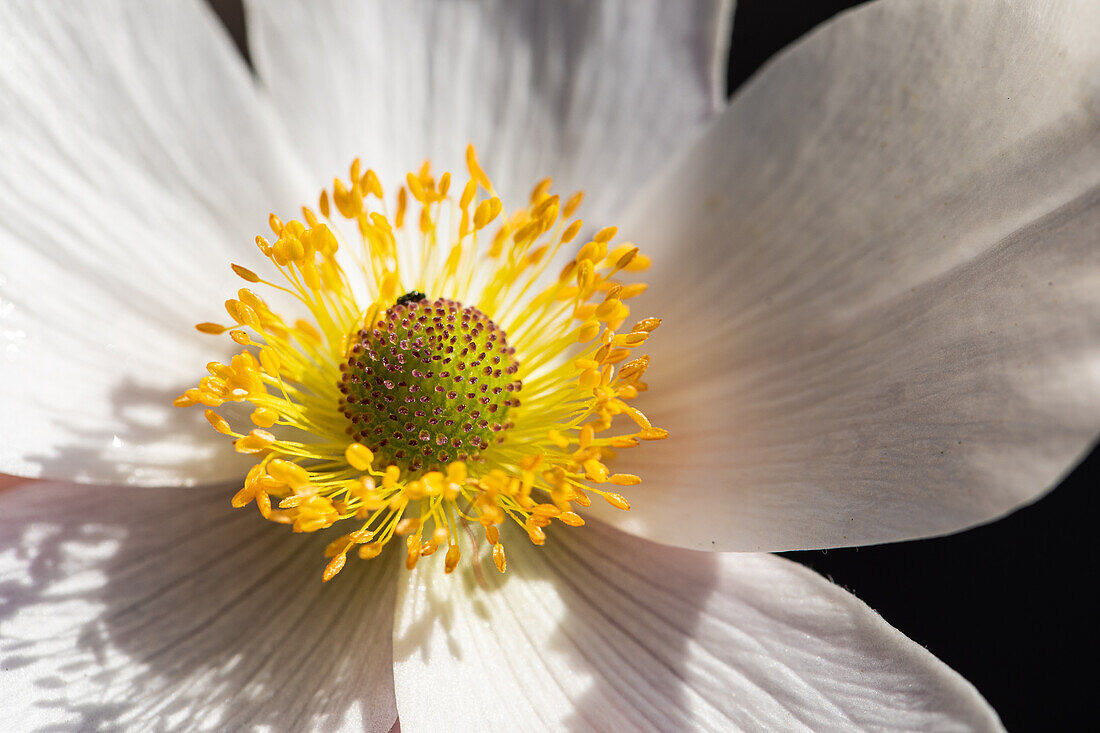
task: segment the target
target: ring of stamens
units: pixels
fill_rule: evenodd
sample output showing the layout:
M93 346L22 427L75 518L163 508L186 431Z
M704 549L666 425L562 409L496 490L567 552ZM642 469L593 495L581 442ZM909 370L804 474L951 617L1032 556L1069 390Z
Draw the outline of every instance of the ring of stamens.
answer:
M645 284L620 282L620 273L644 270L649 262L632 244L609 245L617 230L603 228L568 258L556 278L547 270L583 228L580 219L569 220L582 200L580 192L563 201L551 192L549 178L534 187L528 205L507 216L471 145L467 152L468 181L457 198L450 193L451 173L434 178L428 164L409 175L394 197L386 197L376 174L354 162L348 176L320 194L317 211L303 206L301 221L269 217L275 242L257 236L256 244L282 280L275 283L236 263L232 269L249 284L261 284L299 301L310 317L288 322L249 287L224 304L235 326L199 323L198 331L228 335L244 349L227 363L210 362L207 375L173 402L180 407L202 404L213 429L233 438L236 451L258 459L230 503L239 508L254 502L263 517L302 532L320 531L338 523L357 525L328 544L323 581L341 572L352 549L363 559L377 557L394 538L403 535L408 569L443 547L447 573L461 561L460 540L472 524L481 526L499 572L507 567L499 528L506 522L520 526L532 543L542 544L552 521L575 527L585 523L575 509L590 506L589 492L624 510L630 507L624 496L605 487L639 484L638 476L610 472L607 463L621 450L668 436L629 402L644 391L649 356L631 357L661 321L649 317L624 330L629 299L644 291ZM253 429L240 430L215 411L227 402L251 402ZM353 277L364 281L369 298L365 304L351 284ZM438 319L444 338L428 338Z

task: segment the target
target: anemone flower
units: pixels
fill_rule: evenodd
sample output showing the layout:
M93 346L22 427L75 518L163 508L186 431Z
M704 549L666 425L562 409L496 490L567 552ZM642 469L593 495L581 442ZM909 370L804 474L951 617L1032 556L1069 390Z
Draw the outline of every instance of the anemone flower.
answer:
M3 720L19 729L239 729L458 730L999 729L996 715L967 682L825 578L766 552L877 543L947 533L993 519L1043 494L1094 440L1099 412L1097 204L1100 9L1094 3L874 2L823 26L772 62L727 105L720 92L731 7L723 2L256 2L248 4L254 78L203 4L13 2L0 7L0 332L3 342L1 471L33 479L1 494ZM270 303L249 288L220 308L244 280L275 293ZM469 395L440 381L479 374ZM391 417L386 394L414 407Z

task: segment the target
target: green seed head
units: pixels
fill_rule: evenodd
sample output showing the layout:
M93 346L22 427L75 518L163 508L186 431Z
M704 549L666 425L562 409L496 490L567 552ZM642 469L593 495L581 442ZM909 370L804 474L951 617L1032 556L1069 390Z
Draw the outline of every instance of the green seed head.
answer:
M413 292L401 297L373 329L360 331L347 361L341 368L342 410L351 423L348 432L382 459L384 465L396 465L404 471L418 472L443 469L452 460L474 461L492 442L501 442L511 423L506 419L510 408L517 406L521 383L513 377L519 366L502 330L479 310L448 299L427 300L421 293Z

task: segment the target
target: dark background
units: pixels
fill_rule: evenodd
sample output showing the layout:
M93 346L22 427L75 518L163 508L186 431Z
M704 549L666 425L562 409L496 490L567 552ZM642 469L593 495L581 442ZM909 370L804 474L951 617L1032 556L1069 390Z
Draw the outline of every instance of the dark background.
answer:
M1095 723L1096 637L1093 625L1099 605L1086 597L1095 580L1092 522L1098 518L1095 489L1100 478L1100 449L1095 451L1046 498L995 523L949 537L850 549L786 553L788 557L810 566L860 597L902 632L923 645L972 682L999 713L1009 731L1056 731L1081 729L1086 721ZM731 94L774 54L834 14L861 3L824 0L740 0L735 17L728 80ZM210 0L240 43L243 36L243 14L238 0Z
M1060 731L1085 729L1086 722L1096 725L1096 622L1099 604L1086 598L1095 580L1092 522L1098 517L1097 487L1100 477L1100 450L1096 450L1048 496L1000 521L949 537L849 549L784 553L787 557L808 565L854 593L901 631L924 646L973 683L998 712L1009 731ZM733 92L767 59L807 31L857 2L770 0L740 0L735 17L728 79Z

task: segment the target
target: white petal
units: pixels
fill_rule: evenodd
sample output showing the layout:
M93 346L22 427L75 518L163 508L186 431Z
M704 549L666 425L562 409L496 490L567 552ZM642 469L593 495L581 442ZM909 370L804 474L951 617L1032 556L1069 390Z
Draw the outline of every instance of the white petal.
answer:
M487 570L487 590L480 590L468 575L444 577L437 558L423 559L408 583L400 583L394 639L396 696L401 724L410 730L937 730L990 730L1000 728L994 713L969 684L918 645L905 638L854 597L797 564L769 555L702 553L657 545L594 523L583 528L552 533L543 549L518 538L507 544L509 561L506 575Z
M294 182L285 141L278 137L242 62L208 8L197 3L40 3L5 3L0 9L0 378L1 471L26 475L151 484L223 479L239 473L233 454L202 422L201 410L173 411L168 402L205 373L202 367L225 349L194 331L195 322L224 320L221 303L242 284L227 268L231 259L247 263L256 250L251 239L266 228L266 213L283 205Z
M648 344L654 359L643 409L674 438L629 452L628 467L647 481L629 494L633 509L611 520L653 540L703 549L776 550L867 544L946 533L994 518L1038 497L1081 457L1100 429L1100 119L1100 4L901 2L866 5L818 31L769 66L737 97L706 138L633 208L624 232L659 250L643 315L662 315L666 323Z
M391 188L404 180L404 172L431 157L438 170L451 170L465 179L464 146L474 142L507 207L525 205L530 188L545 175L553 175L561 189L587 188L589 195L581 215L601 226L610 210L628 201L635 187L693 135L724 99L725 54L733 3L722 0L700 0L671 4L657 0L602 0L598 2L542 3L535 0L487 0L480 2L407 2L399 3L284 0L248 3L251 48L260 77L269 88L292 136L303 144L319 186L344 173L354 156L376 169Z
M325 537L305 538L265 522L253 512L229 509L226 489L148 489L34 483L0 493L0 585L2 589L0 663L4 670L4 730L193 730L315 730L388 731L396 716L390 664L395 567L392 562L356 563L326 585L319 581Z

